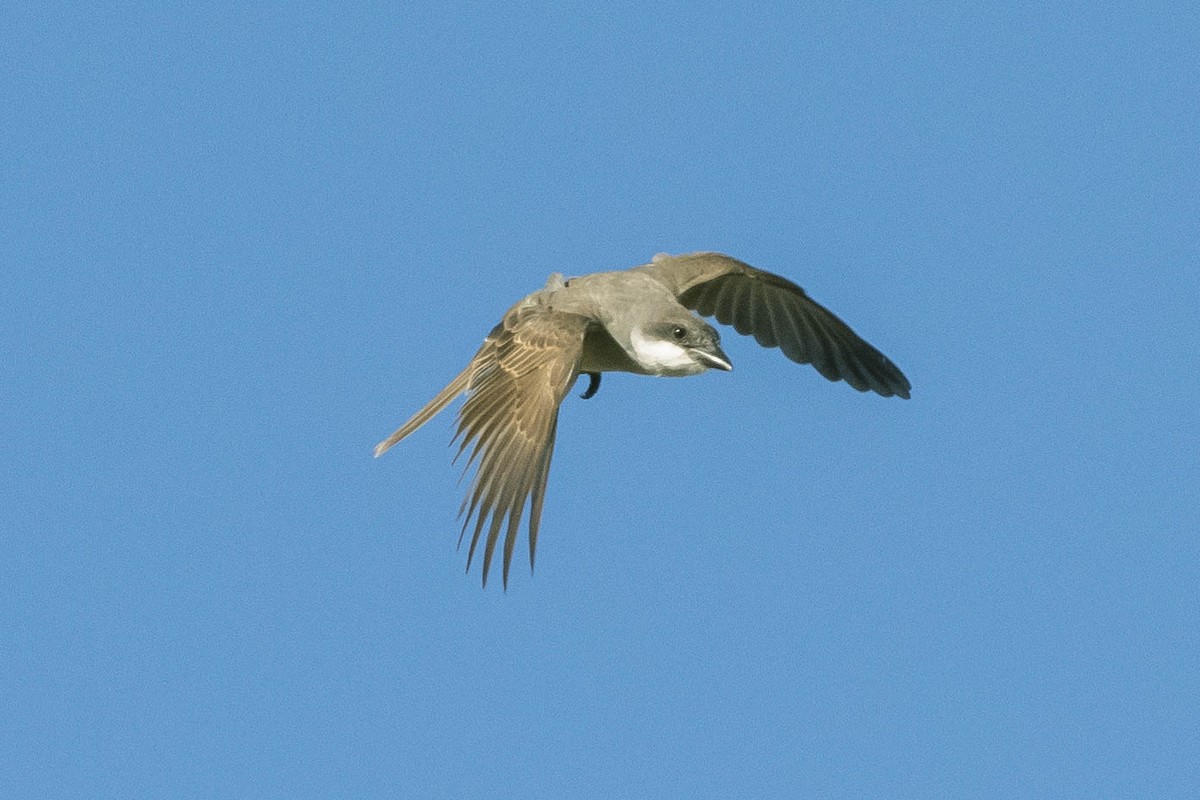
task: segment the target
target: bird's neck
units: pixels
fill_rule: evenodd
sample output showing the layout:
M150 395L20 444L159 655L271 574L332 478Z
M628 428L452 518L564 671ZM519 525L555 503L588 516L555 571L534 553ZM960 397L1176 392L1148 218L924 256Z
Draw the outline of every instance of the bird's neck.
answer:
M666 376L685 376L697 374L705 370L705 366L699 363L685 348L674 342L646 335L639 328L634 328L631 332L630 340L633 358L650 374Z

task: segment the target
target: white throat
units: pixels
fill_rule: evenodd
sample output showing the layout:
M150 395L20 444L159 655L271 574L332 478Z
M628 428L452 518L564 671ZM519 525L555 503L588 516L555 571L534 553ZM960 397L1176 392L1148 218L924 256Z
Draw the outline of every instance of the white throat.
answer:
M637 327L630 332L634 358L649 374L669 376L682 376L693 375L705 371L706 367L695 359L687 349L673 342L662 339L646 337Z

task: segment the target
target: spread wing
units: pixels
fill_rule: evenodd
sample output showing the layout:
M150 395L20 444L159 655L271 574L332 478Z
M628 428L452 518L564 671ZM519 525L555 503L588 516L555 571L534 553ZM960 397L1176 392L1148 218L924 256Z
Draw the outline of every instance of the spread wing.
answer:
M503 577L506 586L513 551L525 505L532 498L529 522L530 564L534 561L539 524L555 437L559 405L577 376L583 342L591 320L575 314L550 311L538 304L523 302L513 307L489 335L469 365L425 406L374 449L377 457L421 426L465 391L469 396L460 411L455 441L461 441L456 458L469 450L467 469L474 463L477 470L459 513L467 512L459 542L473 519L475 523L468 556L468 570L485 526L487 530L483 560L483 582L485 586L500 530L505 529Z
M475 519L468 557L468 570L483 530L487 529L483 559L483 582L485 586L500 530L505 529L503 568L505 586L524 507L530 499L529 540L531 569L534 561L539 524L555 438L559 406L577 376L584 338L591 320L586 317L534 307L515 307L489 336L474 361L467 390L469 396L460 411L455 441L460 441L457 457L468 451L467 467L476 464L476 472L459 514L465 513L462 535Z
M705 316L714 316L720 323L732 325L739 334L751 335L764 347L779 347L788 358L798 363L810 363L830 381L843 380L859 391L871 390L883 396L909 397L911 385L902 372L884 355L860 337L839 318L809 297L802 288L783 277L757 269L723 254L702 252L679 256L659 255L648 265L639 268L654 277L673 291L681 304Z

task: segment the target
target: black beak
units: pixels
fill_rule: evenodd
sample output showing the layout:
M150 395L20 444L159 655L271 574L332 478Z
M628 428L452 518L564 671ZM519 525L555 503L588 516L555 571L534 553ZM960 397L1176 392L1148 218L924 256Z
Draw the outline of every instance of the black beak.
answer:
M728 371L732 370L732 364L729 358L716 342L709 345L693 347L691 351L698 359L708 367Z

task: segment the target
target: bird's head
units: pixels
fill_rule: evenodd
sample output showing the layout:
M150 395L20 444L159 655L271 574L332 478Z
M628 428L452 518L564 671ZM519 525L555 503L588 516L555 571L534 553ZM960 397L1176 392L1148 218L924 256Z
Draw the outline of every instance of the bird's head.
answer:
M634 355L640 365L652 374L667 376L682 376L698 374L712 368L730 371L733 365L720 346L719 333L704 320L689 313L683 312L633 328L631 339Z

